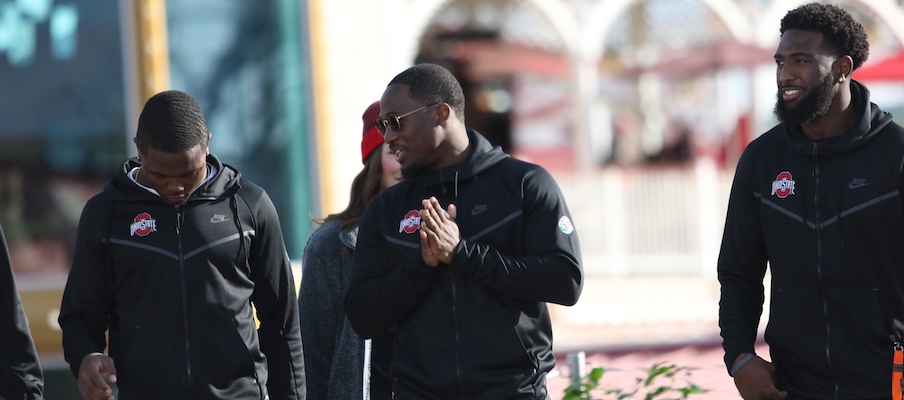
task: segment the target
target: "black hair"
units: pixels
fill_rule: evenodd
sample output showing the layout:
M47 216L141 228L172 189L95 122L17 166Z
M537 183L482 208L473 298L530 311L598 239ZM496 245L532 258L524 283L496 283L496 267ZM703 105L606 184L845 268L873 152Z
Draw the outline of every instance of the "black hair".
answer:
M817 3L809 3L788 12L781 22L780 33L784 34L788 30L796 29L817 32L823 34L824 44L828 44L830 49L841 55L849 55L853 61L853 69L859 68L867 60L869 53L869 44L867 35L862 25L858 22L846 11L834 5Z
M169 90L157 94L151 97L146 103L139 118L136 136L136 143L141 151L149 147L161 152L174 153L188 150L200 144L206 144L209 136L205 119L200 107L195 99L186 93L175 90Z
M432 103L446 103L454 110L458 119L464 122L464 94L460 83L450 71L439 65L427 63L422 63L411 67L394 77L388 85L409 85L409 98L421 101L426 105Z

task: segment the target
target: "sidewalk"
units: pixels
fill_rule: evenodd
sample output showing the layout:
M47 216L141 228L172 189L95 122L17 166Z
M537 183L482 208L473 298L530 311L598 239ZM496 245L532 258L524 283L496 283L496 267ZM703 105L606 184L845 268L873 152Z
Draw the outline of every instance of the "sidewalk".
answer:
M553 399L561 399L564 389L568 386L570 373L567 363L568 354L583 351L586 356L586 373L595 366L607 369L600 386L633 389L636 377L645 376L644 370L656 363L691 368L690 374L675 380L678 385L689 381L711 392L689 397L698 400L733 400L740 399L732 380L725 371L718 327L719 284L715 277L691 276L660 276L619 278L592 276L585 281L583 292L578 304L572 307L550 305L554 334L554 349L557 355L557 365L548 378L549 392ZM769 355L765 345L759 344L758 353Z
M586 354L585 374L595 367L603 367L606 371L600 381L600 388L618 388L628 391L636 388L636 378L646 377L646 370L655 364L672 365L688 368L687 373L678 373L672 387L684 387L691 383L708 391L706 393L690 395L689 400L741 400L732 378L728 376L722 360L723 353L720 344L716 343L677 345L669 347L637 349L625 349L616 351L594 352ZM562 398L565 390L570 384L570 370L566 356L557 357L557 366L551 373L547 381L549 393L552 399L557 400ZM758 354L767 355L768 350L764 343L759 343L756 348ZM596 399L609 399L615 396L603 397L602 392L596 392ZM643 399L644 388L633 399ZM656 383L667 384L668 380L659 379ZM662 398L676 398L679 396L666 396Z
M549 305L553 322L555 351L560 352L605 348L639 347L647 345L661 346L678 343L710 343L718 340L718 313L719 285L715 277L687 276L660 276L616 278L610 277L588 276L585 281L581 298L575 306L569 307Z

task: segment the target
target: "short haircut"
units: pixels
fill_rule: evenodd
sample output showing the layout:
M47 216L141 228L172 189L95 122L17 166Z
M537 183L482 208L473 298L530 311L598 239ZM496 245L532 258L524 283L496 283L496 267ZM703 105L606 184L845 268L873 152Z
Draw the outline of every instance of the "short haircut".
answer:
M169 90L154 95L147 101L139 118L136 136L136 143L141 151L145 151L149 147L155 150L168 153L176 153L188 150L200 144L205 144L209 136L204 116L199 105L193 97L183 92L175 90Z
M463 122L465 101L463 91L459 82L450 71L439 65L427 63L422 63L411 67L394 77L388 85L409 85L409 98L421 101L426 105L432 103L446 103L454 110L458 119Z
M869 53L869 44L867 35L862 25L858 22L846 11L834 5L817 3L809 3L788 12L781 22L780 33L783 34L787 31L793 29L810 31L821 33L824 38L823 45L828 45L828 49L837 52L839 56L848 55L853 59L853 69L859 68L867 60Z

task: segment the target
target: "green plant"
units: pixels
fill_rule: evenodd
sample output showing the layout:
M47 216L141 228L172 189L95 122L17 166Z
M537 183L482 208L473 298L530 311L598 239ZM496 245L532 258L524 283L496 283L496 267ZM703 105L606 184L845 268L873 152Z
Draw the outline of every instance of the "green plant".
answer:
M600 383L605 373L605 369L601 367L595 367L584 377L578 381L573 383L565 389L563 400L598 400L593 397L593 393L603 393L607 399L614 399L621 400L633 398L644 389L645 393L641 395L643 400L664 399L675 399L685 400L693 394L700 394L708 391L688 381L685 386L675 387L678 374L689 375L692 368L680 367L673 364L656 363L645 371L646 376L636 378L634 387L629 391L622 388L611 388L601 387ZM675 394L680 397L664 397Z

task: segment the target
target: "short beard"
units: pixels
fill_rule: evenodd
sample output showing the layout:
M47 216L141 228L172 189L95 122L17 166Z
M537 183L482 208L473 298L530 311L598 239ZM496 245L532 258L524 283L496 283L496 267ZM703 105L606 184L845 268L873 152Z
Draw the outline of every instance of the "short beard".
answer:
M814 90L801 100L798 106L794 107L788 107L782 97L782 90L778 89L776 105L775 104L774 113L780 122L790 125L803 125L812 122L821 117L827 114L832 103L833 97L832 89L834 84L831 74L827 74L820 84L814 88Z
M401 166L401 172L405 180L416 180L416 177L421 174L424 169L424 166L418 163L415 163L408 166Z

